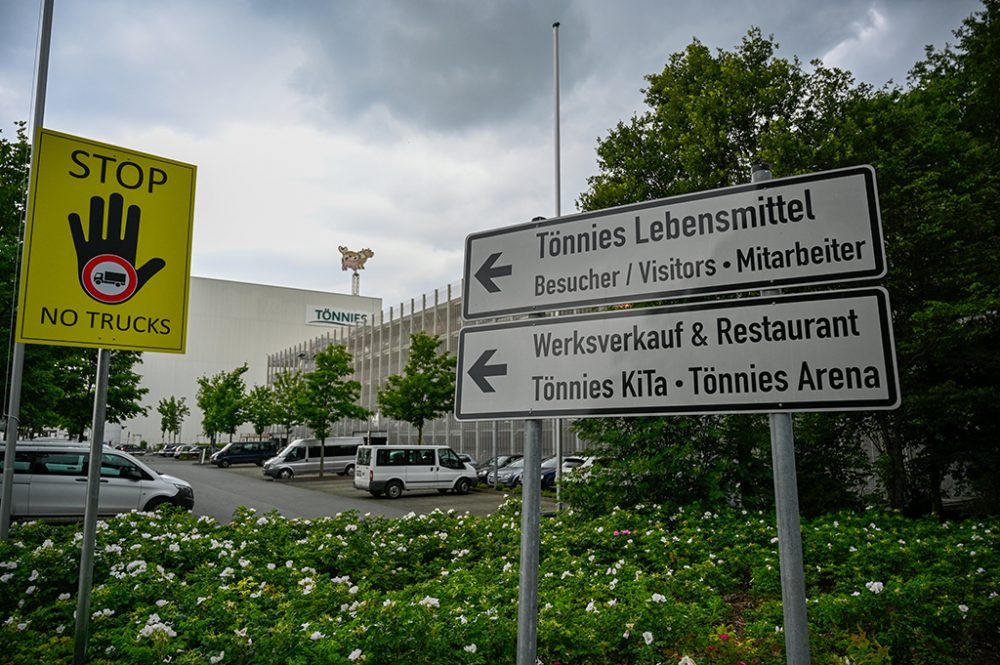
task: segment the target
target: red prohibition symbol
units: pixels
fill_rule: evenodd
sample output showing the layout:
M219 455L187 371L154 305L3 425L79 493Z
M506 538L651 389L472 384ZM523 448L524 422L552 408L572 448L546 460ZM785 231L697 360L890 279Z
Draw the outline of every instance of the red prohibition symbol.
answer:
M132 264L119 256L111 254L101 254L90 259L82 269L81 280L86 292L97 301L108 304L117 304L126 301L138 290L138 279L136 271Z

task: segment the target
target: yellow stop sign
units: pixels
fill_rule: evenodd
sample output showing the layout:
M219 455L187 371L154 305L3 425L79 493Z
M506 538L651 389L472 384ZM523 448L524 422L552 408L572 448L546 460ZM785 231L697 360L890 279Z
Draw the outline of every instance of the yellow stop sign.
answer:
M17 321L17 342L182 353L185 349L196 170L195 166L41 128L35 139Z

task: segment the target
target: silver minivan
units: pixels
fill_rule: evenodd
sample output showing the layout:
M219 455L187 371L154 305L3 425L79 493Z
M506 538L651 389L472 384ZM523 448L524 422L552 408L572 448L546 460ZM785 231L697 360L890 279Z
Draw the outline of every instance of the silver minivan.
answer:
M334 472L340 475L353 475L355 466L355 455L358 447L364 443L363 437L331 437L326 439L323 445L319 439L298 439L289 444L263 464L263 474L272 478L289 479L296 475L309 474L318 474L320 470L320 462L322 456L324 472Z
M477 475L474 467L460 459L457 453L447 446L403 445L363 445L358 448L353 484L355 488L367 491L374 496L384 495L389 498L398 498L404 491L436 489L441 492L452 490L458 494L467 494L477 481Z
M84 517L90 453L90 444L73 442L45 443L24 442L16 444L12 493L12 519L74 520ZM192 510L194 503L193 489L188 482L156 471L127 453L104 447L102 454L98 511L100 515L107 516L137 510L148 511L168 502ZM0 445L0 472L2 472L5 446Z

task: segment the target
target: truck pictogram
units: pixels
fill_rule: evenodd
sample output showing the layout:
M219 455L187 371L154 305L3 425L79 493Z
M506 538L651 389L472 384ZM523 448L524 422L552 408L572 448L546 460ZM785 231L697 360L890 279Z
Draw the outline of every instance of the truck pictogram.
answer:
M103 271L95 272L93 276L94 283L97 285L104 283L112 284L117 287L121 287L125 285L128 279L125 273L107 270Z

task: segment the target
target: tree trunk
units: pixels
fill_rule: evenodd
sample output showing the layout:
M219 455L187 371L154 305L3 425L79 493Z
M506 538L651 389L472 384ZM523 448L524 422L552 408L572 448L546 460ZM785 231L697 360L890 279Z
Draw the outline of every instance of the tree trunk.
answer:
M904 446L901 440L890 430L888 417L880 417L878 420L884 446L884 453L886 457L886 490L890 507L897 510L903 510L906 505L906 472L904 450Z

